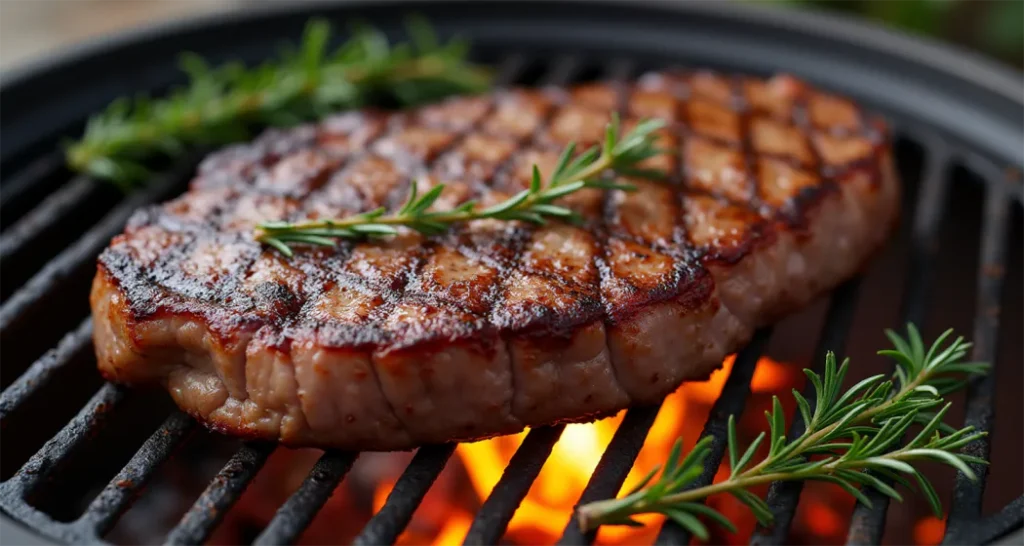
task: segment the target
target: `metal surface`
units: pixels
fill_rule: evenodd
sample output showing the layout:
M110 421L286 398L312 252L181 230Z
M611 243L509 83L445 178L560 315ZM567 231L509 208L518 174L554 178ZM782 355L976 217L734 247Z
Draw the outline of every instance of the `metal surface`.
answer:
M226 464L183 517L178 525L170 531L166 539L166 544L197 544L205 542L225 513L239 498L265 463L276 446L268 443L254 443L244 445Z
M856 278L837 288L833 293L822 331L814 353L814 372L824 376L825 355L829 350L841 355L846 344L846 338L852 325L853 315L861 280ZM751 544L763 545L787 543L787 539L803 486L801 482L773 482L770 487L766 501L771 509L775 523L769 530L759 525L751 538ZM788 440L791 441L804 433L806 424L799 412L795 412L788 431ZM801 392L809 404L813 413L816 403L816 392L809 382Z
M977 283L978 302L972 339L974 345L972 359L997 365L997 340L1001 310L1001 299L1005 270L1008 225L1010 212L1007 200L1005 184L994 184L987 188L980 253L981 259ZM982 513L982 497L989 472L989 466L974 464L970 467L978 477L977 482L958 471L952 505L949 512L945 542L956 544L979 539L978 534L991 525L980 521ZM995 409L994 394L996 377L993 373L973 380L968 388L965 424L992 435ZM987 436L964 447L964 451L973 456L989 460L990 442ZM988 171L983 175L998 180L1000 174ZM1024 512L1018 498L1015 517Z
M762 355L772 333L771 327L757 331L749 345L738 354L729 377L711 410L700 437L712 437L711 452L705 460L703 472L693 483L688 486L687 490L710 485L720 465L727 447L727 425L730 416L741 415L750 393L750 385L757 362ZM657 545L678 544L688 544L692 538L688 532L672 520L667 520L656 540ZM601 498L607 498L613 494Z
M269 545L290 543L294 542L334 491L355 460L357 454L348 452L327 452L319 459L297 491L284 503L271 520L267 527L256 539L254 544Z
M382 508L369 522L353 543L359 545L389 544L394 542L412 519L413 512L418 508L423 498L440 473L455 450L455 443L436 446L427 446L420 448L411 462L395 485Z
M564 429L564 424L531 430L504 470L501 478L477 513L462 544L466 545L483 544L493 544L499 541L511 519L532 485L550 454L553 447L560 437Z
M397 15L415 9L434 21L442 35L458 31L474 40L482 59L496 61L500 82L568 83L585 72L617 79L637 70L682 62L762 73L783 69L859 99L898 120L898 131L925 152L911 209L901 320L921 322L928 318L940 245L939 230L948 217L953 165L961 165L982 181L986 194L980 236L974 359L996 360L1001 294L1008 281L1005 268L1009 238L1011 207L1019 206L1021 181L1008 181L1001 165L1024 169L1024 90L1018 76L964 54L878 30L814 15L704 3L668 5L598 3L584 7L578 2L499 2L453 2L290 5L165 26L83 48L31 70L5 78L0 95L4 108L0 157L4 175L0 183L0 249L4 279L0 323L4 377L15 378L0 396L0 420L26 418L18 409L49 392L58 376L93 351L86 296L94 258L138 207L167 198L184 188L199 155L172 165L149 188L122 199L88 179L69 176L55 148L60 137L78 129L85 116L118 95L161 89L179 77L172 68L177 51L188 48L217 61L231 56L252 61L268 55L277 38L294 38L312 12L341 20L357 13L393 32ZM50 441L0 485L0 543L23 543L34 538L80 543L100 542L143 487L196 425L182 413L172 412L74 521L58 521L26 500L51 488L41 486L104 426L112 409L126 399L124 389L106 384ZM464 541L469 544L498 542L564 429L563 425L532 430L477 513ZM276 447L262 443L243 444L165 538L170 545L205 542L258 473ZM384 504L355 541L361 544L393 543L453 454L454 444L421 448ZM296 541L346 475L358 454L327 452L255 540L261 545ZM980 483L957 477L945 542L1008 540L1021 526L1024 497L984 518L980 509L987 469L979 467ZM614 497L627 476L658 412L657 406L629 409L578 502ZM743 412L754 368L771 335L766 329L740 355L703 431L714 438L713 453L699 482L709 484L722 458L727 416ZM814 353L817 365L826 349L840 349L846 342L857 302L868 296L857 279L834 291ZM802 489L792 484L773 484L768 497L777 525L755 531L752 543L785 544ZM974 381L968 394L966 423L993 432L995 378ZM858 506L847 539L852 543L879 543L884 529L887 498L881 497L871 510ZM657 544L688 544L690 537L671 522L661 529ZM588 544L595 536L580 533L572 517L559 543ZM966 447L973 455L989 456L988 440ZM791 435L803 425L796 416Z
M922 180L922 196L915 212L912 235L913 245L901 314L903 324L910 322L921 324L925 317L930 300L929 291L934 273L934 261L939 246L937 241L939 226L945 209L950 177L949 168L950 159L943 144L936 142L929 146L930 154L926 157ZM885 525L890 498L873 488L865 488L864 493L871 502L870 507L860 502L856 506L847 537L847 544L876 544L880 542ZM891 484L891 480L880 478L886 483Z
M577 505L612 497L617 493L633 465L636 458L658 413L659 406L642 406L633 408L627 411L623 420L601 458L579 500ZM566 545L591 543L594 538L594 533L583 534L579 529L577 515L573 514L568 523L558 544Z

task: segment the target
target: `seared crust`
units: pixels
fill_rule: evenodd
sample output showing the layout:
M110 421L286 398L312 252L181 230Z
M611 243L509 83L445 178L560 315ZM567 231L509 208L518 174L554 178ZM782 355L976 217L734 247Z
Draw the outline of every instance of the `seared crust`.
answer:
M298 445L363 450L405 449L426 443L477 439L553 422L591 420L636 403L655 403L686 380L704 378L757 329L791 312L857 272L893 227L899 199L886 129L845 99L824 95L784 75L767 81L697 72L647 75L635 84L591 84L568 89L512 90L391 114L368 111L337 115L316 125L266 133L252 144L231 147L207 158L185 196L138 212L100 258L91 296L99 370L110 380L132 384L163 383L183 409L218 431ZM511 222L477 221L430 240L411 233L380 241L340 243L335 249L303 248L290 260L253 242L250 230L261 220L340 216L384 206L398 208L413 177L450 186L439 206L448 208L469 199L493 203L525 188L533 163L550 170L566 142L596 143L612 109L619 109L629 124L644 116L668 120L661 145L674 152L650 159L650 165L670 173L668 184L636 180L636 193L583 191L563 199L587 219L582 227L554 224L539 228Z

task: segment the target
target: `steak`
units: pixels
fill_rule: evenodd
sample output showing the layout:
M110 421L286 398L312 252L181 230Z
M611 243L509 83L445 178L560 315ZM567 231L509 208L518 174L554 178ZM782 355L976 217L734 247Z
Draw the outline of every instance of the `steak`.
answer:
M590 83L569 88L506 89L399 112L368 110L335 115L315 124L267 132L252 143L225 148L204 160L186 194L163 205L139 210L100 257L91 296L99 370L111 382L164 385L181 408L214 430L298 446L367 450L405 449L428 443L478 439L545 424L594 420L635 404L655 404L685 381L704 378L762 327L788 314L857 273L883 242L896 220L899 198L887 128L848 100L817 91L786 75L766 80L699 71L654 73L633 82ZM383 239L341 242L335 247L300 247L291 259L254 241L253 228L262 221L339 217L383 207L398 209L416 178L422 190L442 182L449 186L434 207L451 208L472 198L488 206L527 188L533 164L550 173L566 143L597 144L613 111L621 112L626 129L643 117L665 119L659 145L667 151L644 164L668 173L667 181L630 180L638 191L585 189L560 200L585 218L581 226L481 220L455 226L443 236L427 237L408 231Z

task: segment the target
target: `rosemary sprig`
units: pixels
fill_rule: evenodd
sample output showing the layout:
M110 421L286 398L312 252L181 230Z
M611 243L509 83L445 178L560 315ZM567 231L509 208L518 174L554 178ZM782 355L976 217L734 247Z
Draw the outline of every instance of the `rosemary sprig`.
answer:
M325 20L314 19L307 26L299 49L285 51L277 58L250 69L237 62L211 68L197 54L182 55L181 65L191 81L161 100L144 97L118 100L88 121L83 137L66 148L68 165L75 170L114 182L127 189L144 180L148 173L143 161L180 155L188 146L220 144L247 139L252 128L265 125L292 125L336 110L357 107L380 99L404 106L434 100L447 95L477 92L489 87L490 77L483 69L466 62L467 44L459 39L439 45L430 27L419 19L410 20L409 33L413 42L391 46L383 33L369 28L357 28L352 38L335 51L327 51L331 28Z
M425 235L442 234L452 224L481 219L517 220L541 224L552 218L573 222L581 220L575 211L554 203L557 199L585 188L632 190L634 186L605 178L607 172L652 178L660 177L662 173L640 168L640 162L664 151L656 147L657 131L665 125L661 120L644 120L625 136L621 136L619 117L614 115L606 128L603 144L593 146L574 158L576 146L572 143L565 148L546 184L538 167L533 165L530 187L499 203L483 208L474 201L468 201L450 210L431 210L432 206L445 190L445 184L439 184L420 196L416 181L412 182L409 195L403 207L391 215L383 208L339 219L328 219L297 222L272 221L258 224L254 237L290 257L293 252L290 245L299 244L334 246L339 238L348 239L398 234L397 226L403 226Z
M643 525L631 517L643 513L662 513L700 539L707 539L710 534L700 515L735 532L733 524L722 514L702 502L715 493L729 493L748 506L761 524L772 525L772 515L768 504L749 490L752 486L778 481L822 481L836 484L870 507L870 501L858 487L869 486L899 501L902 496L880 476L912 489L909 477L915 480L937 516L941 517L941 503L930 481L912 465L926 459L952 466L973 479L974 475L967 463L987 464L985 460L962 453L958 449L984 435L970 427L955 430L941 422L950 405L941 396L962 388L970 376L987 373L988 364L961 361L971 345L958 338L946 345L953 331L947 330L926 350L918 330L909 324L907 339L887 330L893 349L878 352L897 361L894 380L883 380L883 374L866 378L844 392L840 390L849 365L848 359L838 366L834 354L827 354L824 378L809 369L804 371L816 391L817 404L812 412L809 402L794 389L792 394L807 426L805 433L788 442L784 414L778 396L773 399L773 410L765 413L770 427L767 434L763 432L743 451L737 441L734 416L730 416L727 430L728 452L731 473L727 479L711 485L687 489L704 471L705 460L710 455L712 438L703 438L681 459L681 443L677 440L657 480L652 483L657 467L623 498L588 503L578 509L580 527L587 532L603 524ZM899 443L913 423L924 424L923 429L903 447ZM768 438L768 456L751 465L757 449Z

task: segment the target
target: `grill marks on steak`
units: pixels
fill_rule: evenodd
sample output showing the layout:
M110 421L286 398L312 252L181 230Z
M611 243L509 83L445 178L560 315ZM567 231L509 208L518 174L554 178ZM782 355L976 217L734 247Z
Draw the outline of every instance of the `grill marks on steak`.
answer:
M179 405L213 428L292 444L359 449L403 449L423 443L486 437L550 422L588 420L636 403L654 403L686 380L704 377L754 331L853 274L884 239L896 213L898 198L884 128L846 100L818 93L785 76L766 81L698 72L647 75L635 84L599 83L565 89L511 90L480 97L460 98L403 113L353 112L294 129L269 131L251 144L230 147L206 159L185 196L139 212L100 258L92 298L99 369L116 382L165 384ZM582 227L555 223L541 227L485 219L454 227L447 235L426 239L412 232L380 241L342 242L335 249L305 248L290 260L253 242L250 232L259 221L343 216L381 206L399 208L413 179L449 185L437 207L450 208L470 199L494 204L527 187L533 164L550 173L565 143L598 143L612 110L621 110L627 129L643 116L668 120L660 144L672 152L652 158L644 165L668 172L668 184L634 179L636 193L583 190L562 200L586 218Z

